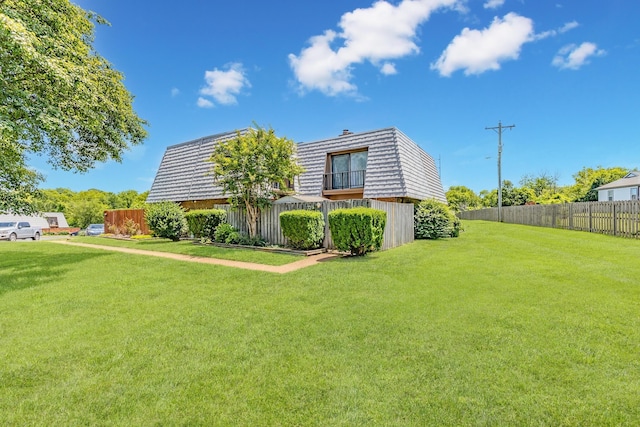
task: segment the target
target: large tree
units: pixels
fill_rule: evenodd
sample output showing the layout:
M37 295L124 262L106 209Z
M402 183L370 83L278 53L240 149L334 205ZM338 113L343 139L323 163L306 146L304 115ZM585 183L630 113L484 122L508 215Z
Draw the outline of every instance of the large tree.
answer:
M296 149L296 144L285 137L278 137L272 128L266 129L254 124L255 128L251 128L245 133L238 132L235 138L218 143L215 147L212 155L209 160L213 163L212 172L216 184L222 188L224 194L229 196L230 203L245 210L250 238L257 235L257 221L261 210L270 204L273 199L283 192L287 191L288 186L303 170L298 164L295 157Z
M54 167L77 172L88 171L97 161L120 160L122 155L131 145L140 144L146 136L145 123L133 110L133 98L123 84L123 75L93 49L94 23L106 23L103 19L74 5L68 0L0 0L0 150L0 196L4 201L0 210L27 211L31 208L29 197L40 178L26 166L26 156L31 153L44 154Z
M629 169L621 167L614 167L606 168L599 166L595 168L585 167L573 175L575 183L571 190L573 201L579 202L598 201L598 192L596 188L614 181L623 177L629 172Z

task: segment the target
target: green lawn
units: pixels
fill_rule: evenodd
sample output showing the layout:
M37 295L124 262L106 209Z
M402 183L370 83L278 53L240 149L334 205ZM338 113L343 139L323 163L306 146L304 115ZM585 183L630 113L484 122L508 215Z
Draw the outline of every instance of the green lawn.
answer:
M124 240L101 237L88 237L73 237L71 241L76 242L110 246L114 246L164 252L169 252L194 256L210 257L228 260L248 262L271 265L283 265L303 259L300 255L284 253L269 252L265 251L246 248L240 249L233 249L209 245L203 245L195 244L191 241L184 241L174 242L168 239L156 239Z
M459 239L419 242L358 259L338 259L284 275L273 274L59 245L46 242L0 243L0 425L117 425L476 426L638 426L640 415L640 242L586 233L483 222L467 222Z

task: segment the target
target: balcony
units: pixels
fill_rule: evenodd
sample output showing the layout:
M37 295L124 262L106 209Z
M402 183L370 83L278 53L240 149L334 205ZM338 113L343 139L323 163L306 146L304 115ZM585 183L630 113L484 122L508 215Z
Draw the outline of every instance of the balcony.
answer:
M354 171L331 173L324 174L323 185L323 190L341 190L363 188L365 179L366 170L358 170Z

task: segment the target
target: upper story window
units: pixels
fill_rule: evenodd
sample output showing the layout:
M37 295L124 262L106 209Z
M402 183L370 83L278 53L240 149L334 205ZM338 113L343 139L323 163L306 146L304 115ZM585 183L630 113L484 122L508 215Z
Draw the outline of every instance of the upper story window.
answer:
M614 199L614 190L608 190L607 194L608 198L608 201L613 201Z
M324 190L334 190L356 188L364 188L368 151L358 151L358 152L335 154L329 156L329 163L330 173L325 174Z
M634 187L630 189L630 199L633 200L638 200L638 187Z

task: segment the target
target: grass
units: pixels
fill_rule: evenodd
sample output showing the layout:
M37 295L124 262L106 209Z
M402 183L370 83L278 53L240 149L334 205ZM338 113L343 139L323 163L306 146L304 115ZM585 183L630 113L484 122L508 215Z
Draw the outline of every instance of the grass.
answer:
M184 241L174 242L168 239L158 239L124 240L101 237L79 237L72 238L72 242L79 242L100 245L124 247L131 248L154 251L167 252L196 256L216 258L228 260L248 262L271 265L282 265L301 260L301 256L293 254L269 252L265 251L248 249L234 249L219 247L211 245L197 245L190 241Z
M0 245L0 425L353 425L444 426L510 425L563 426L634 426L640 423L640 262L640 241L576 232L483 222L465 222L466 231L457 239L419 242L358 259L339 259L284 275L277 275L37 242Z

